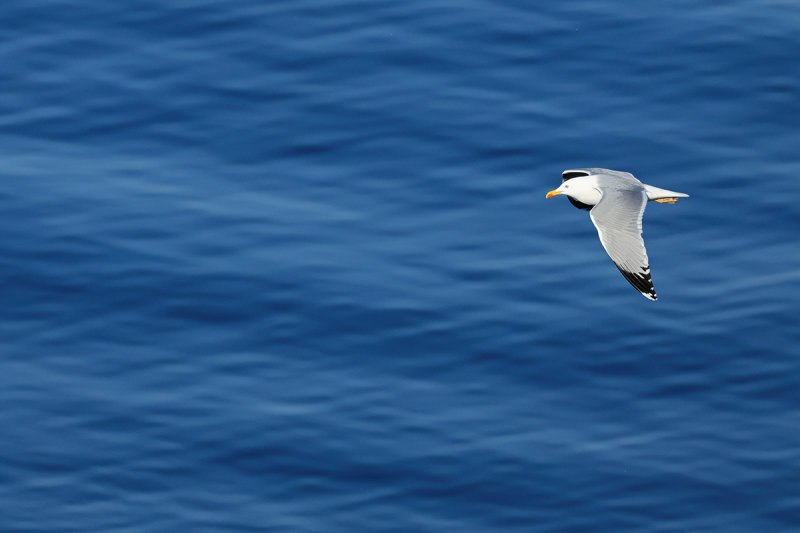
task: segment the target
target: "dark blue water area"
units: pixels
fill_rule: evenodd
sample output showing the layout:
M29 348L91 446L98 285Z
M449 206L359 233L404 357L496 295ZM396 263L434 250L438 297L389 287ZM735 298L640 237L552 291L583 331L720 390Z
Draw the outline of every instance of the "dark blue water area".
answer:
M787 532L800 530L800 10L797 2L625 2L420 1L30 2L11 0L0 10L0 281L0 530L12 532L267 531L310 532ZM659 301L649 302L628 285L605 253L587 213L545 193L559 185L561 170L589 166L631 171L646 183L691 194L674 205L649 204L643 229Z

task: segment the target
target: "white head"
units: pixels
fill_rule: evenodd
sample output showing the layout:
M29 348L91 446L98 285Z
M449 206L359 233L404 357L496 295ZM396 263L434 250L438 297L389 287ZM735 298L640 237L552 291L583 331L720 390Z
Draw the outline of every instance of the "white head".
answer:
M558 188L547 193L546 198L550 198L559 194L563 194L588 205L595 205L601 199L601 194L597 187L597 180L595 176L583 176L566 180Z

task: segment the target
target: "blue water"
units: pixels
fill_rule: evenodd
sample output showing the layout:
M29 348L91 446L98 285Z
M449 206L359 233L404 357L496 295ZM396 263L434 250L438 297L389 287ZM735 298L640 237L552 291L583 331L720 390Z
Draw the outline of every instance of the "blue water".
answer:
M535 4L509 0L102 2L4 1L0 29L0 302L0 530L12 532L269 531L306 532L791 532L800 530L800 127L800 5L791 1L619 3L605 0ZM644 231L659 301L650 303L627 284L604 252L586 213L544 193L560 184L560 171L585 165L632 171L645 182L692 195L674 205L648 205Z

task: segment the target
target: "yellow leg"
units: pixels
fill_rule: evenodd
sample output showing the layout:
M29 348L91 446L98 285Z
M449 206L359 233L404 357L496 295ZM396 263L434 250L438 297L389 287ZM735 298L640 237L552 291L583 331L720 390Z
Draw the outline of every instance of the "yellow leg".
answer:
M679 199L675 197L670 197L668 198L663 198L655 199L654 201L661 203L665 203L672 204L676 203Z

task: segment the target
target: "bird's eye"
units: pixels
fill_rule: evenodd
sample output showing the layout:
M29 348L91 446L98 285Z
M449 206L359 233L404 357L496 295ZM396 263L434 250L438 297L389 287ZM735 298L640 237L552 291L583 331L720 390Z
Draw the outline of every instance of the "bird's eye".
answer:
M568 185L565 185L565 189L568 188L569 188Z

